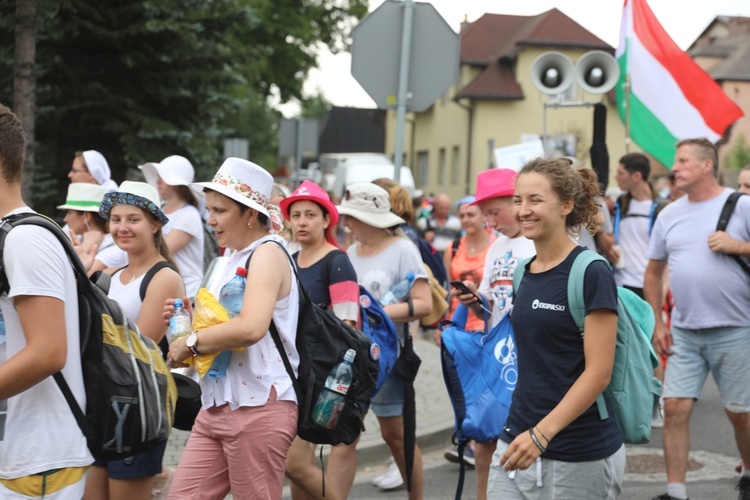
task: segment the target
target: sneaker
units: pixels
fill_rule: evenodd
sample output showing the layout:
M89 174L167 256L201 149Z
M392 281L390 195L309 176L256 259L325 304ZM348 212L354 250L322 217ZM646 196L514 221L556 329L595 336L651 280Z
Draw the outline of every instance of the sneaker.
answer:
M391 460L384 476L377 485L382 491L389 491L397 489L405 484L395 460Z
M750 500L750 477L741 477L738 484L736 488L739 492L738 500Z
M472 468L475 466L475 459L473 447L470 445L464 449L463 462L467 467ZM455 463L459 463L459 457L458 448L454 447L444 453L444 457L450 462Z
M391 456L388 461L386 470L384 473L374 477L372 481L373 486L380 487L382 482L389 477L389 475L393 474L393 469L400 475L400 473L393 457Z
M742 471L743 466L743 462L740 462L735 468L736 473L741 473Z
M166 500L171 484L172 480L174 476L174 470L168 467L164 467L164 471L167 475L167 480L161 488L155 489L157 488L152 489L151 496L151 500Z
M652 418L652 422L651 424L652 428L663 428L664 424L663 414L662 409L661 402L653 410Z
M653 498L652 500L680 500L667 494L664 494ZM688 500L690 499L685 499Z

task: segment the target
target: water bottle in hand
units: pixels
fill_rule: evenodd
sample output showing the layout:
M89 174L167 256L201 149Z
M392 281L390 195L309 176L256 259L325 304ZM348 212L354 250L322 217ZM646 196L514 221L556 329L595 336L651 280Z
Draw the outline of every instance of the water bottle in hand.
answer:
M230 319L239 315L241 310L244 296L246 282L247 270L243 267L238 267L235 276L220 289L219 303L228 311ZM231 351L223 351L216 356L208 372L208 376L212 378L220 378L225 375L231 358Z
M191 321L189 313L184 308L182 299L176 298L178 299L174 299L174 310L169 320L169 326L170 338L172 342L191 333L192 328L191 325Z
M407 299L411 288L415 280L415 275L412 273L408 273L406 277L398 282L379 299L382 306L387 306L393 304L402 302Z
M312 417L315 422L324 427L331 429L335 427L337 423L344 406L345 396L353 380L353 369L352 364L356 355L356 351L352 349L348 349L344 356L343 360L334 366L329 373L324 386L313 409Z

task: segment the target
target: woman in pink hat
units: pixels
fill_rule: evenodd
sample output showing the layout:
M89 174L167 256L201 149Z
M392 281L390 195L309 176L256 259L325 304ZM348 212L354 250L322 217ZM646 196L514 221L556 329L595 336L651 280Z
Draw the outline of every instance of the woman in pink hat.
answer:
M282 212L291 225L293 240L299 244L300 250L292 255L298 267L300 281L314 303L326 305L340 318L356 328L359 315L359 291L356 274L346 253L339 249L333 234L339 218L336 208L325 191L315 183L306 180L288 197L279 202ZM292 444L286 460L286 473L292 482L292 498L297 499L321 496L323 471L315 465L314 446L297 437ZM326 471L325 486L326 499L346 499L352 486L356 470L356 441L349 445L341 444L331 448Z
M246 287L240 313L226 322L196 331L171 343L168 357L172 365L181 366L187 358L201 354L232 351L225 375L213 378L207 376L201 379L202 405L173 479L168 498L178 500L189 498L223 499L231 490L234 499L279 499L282 495L286 454L297 431L298 410L295 390L269 331L272 320L285 346L292 371L296 377L299 364L296 342L299 308L299 293L291 262L276 231L280 230L281 216L277 208L269 203L273 182L272 176L260 166L239 158L227 158L211 181L191 184L205 192L209 225L215 233L219 244L234 251L215 289L210 290L217 298L221 287L233 278L238 267L247 267ZM169 300L164 314L168 317L173 307Z
M503 316L510 311L513 301L513 275L515 267L520 259L532 256L536 253L533 242L523 236L520 225L513 215L513 195L515 190L516 172L509 169L490 169L479 174L477 178L476 198L473 204L478 206L487 218L490 225L499 234L498 238L487 251L481 283L478 288L471 279L462 282L474 292L480 294L491 304L490 329L499 323ZM496 440L485 443L474 443L475 466L477 473L477 496L479 500L485 500L491 458L496 446ZM461 294L459 290L453 289L451 295L458 298L463 304L470 307L479 318L484 318L484 312L473 294Z

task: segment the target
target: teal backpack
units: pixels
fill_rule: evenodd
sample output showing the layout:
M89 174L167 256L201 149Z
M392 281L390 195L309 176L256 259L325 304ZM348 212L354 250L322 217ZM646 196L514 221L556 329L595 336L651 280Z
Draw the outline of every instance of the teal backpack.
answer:
M631 291L622 287L617 287L618 301L618 320L615 359L610 383L596 401L601 420L609 417L605 400L609 403L626 444L645 444L650 441L652 416L661 395L661 382L652 374L659 362L651 344L651 339L655 324L653 311L650 305ZM589 264L598 260L607 261L597 253L590 250L584 250L576 258L572 266L568 281L568 296L570 311L582 335L584 331L585 311L584 295L583 291L585 272ZM514 291L518 288L529 259L525 259L516 266L514 278Z

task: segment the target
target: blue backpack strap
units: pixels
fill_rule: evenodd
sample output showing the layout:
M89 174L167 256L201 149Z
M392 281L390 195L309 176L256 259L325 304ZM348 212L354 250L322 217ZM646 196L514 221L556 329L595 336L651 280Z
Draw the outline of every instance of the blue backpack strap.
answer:
M520 285L522 279L525 272L525 268L532 259L534 257L530 257L519 260L514 270L513 281L513 288L514 296L517 291Z
M614 240L616 244L619 240L619 232L620 224L622 216L621 211L621 206L620 202L621 198L618 198L614 206L613 234Z
M584 289L585 273L588 266L593 262L599 260L607 263L606 259L592 250L584 249L576 258L571 268L568 280L568 302L571 314L582 336L584 335L585 317L585 306ZM609 418L609 414L607 410L603 394L600 394L596 401L601 420Z

